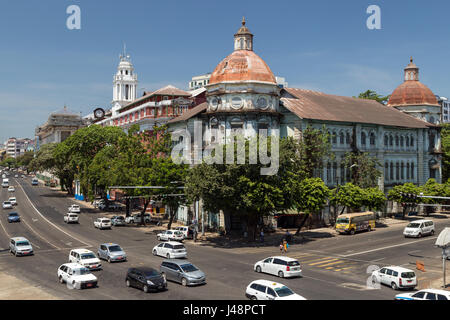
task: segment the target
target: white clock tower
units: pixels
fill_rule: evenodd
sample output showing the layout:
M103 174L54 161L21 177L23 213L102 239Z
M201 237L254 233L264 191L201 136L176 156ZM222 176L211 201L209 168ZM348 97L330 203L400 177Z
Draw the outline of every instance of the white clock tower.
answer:
M114 84L113 90L112 113L113 116L117 115L119 110L124 106L135 100L137 97L137 84L138 86L137 74L134 73L134 68L132 64L130 59L130 55L127 55L124 48L124 53L120 57L120 61L117 72L114 76L113 84Z

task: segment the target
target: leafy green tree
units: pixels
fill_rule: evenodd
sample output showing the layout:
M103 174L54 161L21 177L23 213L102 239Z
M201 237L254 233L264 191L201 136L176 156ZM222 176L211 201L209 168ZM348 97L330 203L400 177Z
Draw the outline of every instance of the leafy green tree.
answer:
M446 195L448 191L448 185L442 184L437 183L435 179L429 179L424 185L419 188L421 192L425 196L434 196L441 197ZM442 199L425 198L421 198L421 202L425 204L431 205L435 204L436 205L442 202ZM425 212L428 217L431 213L435 211L436 206L425 206Z
M27 174L29 171L29 166L34 157L34 152L32 151L28 151L16 158L18 166L25 167L27 171Z
M351 182L361 188L369 188L376 187L378 179L383 173L378 169L381 165L375 157L371 157L368 153L352 152L346 153L342 164L350 170Z
M311 215L320 213L327 201L330 195L330 191L323 181L319 178L306 178L300 182L299 189L299 196L295 199L297 199L296 206L298 211L304 212L304 217L297 230L295 235L299 234L301 229L309 217Z
M376 188L372 188L362 189L365 194L365 198L362 205L372 211L381 211L385 208L387 199L383 191L382 191L378 188L374 187Z
M386 104L390 98L390 95L386 96L383 96L376 93L376 91L368 90L367 91L359 94L358 98L364 99L368 99L377 101L383 104Z
M331 193L330 201L332 204L342 206L343 208L340 214L342 214L345 210L347 208L353 212L359 211L362 206L366 203L367 195L362 188L352 183L348 183L341 186L337 189L334 189Z
M402 217L404 218L408 209L412 209L416 207L418 203L421 203L422 199L418 198L414 200L410 200L407 195L410 194L415 195L419 195L422 189L418 187L412 183L406 183L403 185L394 186L388 193L388 200L394 201L402 205L403 209L402 213Z

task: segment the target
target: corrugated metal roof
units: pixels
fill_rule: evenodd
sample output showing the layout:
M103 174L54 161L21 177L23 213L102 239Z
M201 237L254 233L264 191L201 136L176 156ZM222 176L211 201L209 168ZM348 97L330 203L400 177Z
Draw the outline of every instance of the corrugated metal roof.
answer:
M168 124L182 121L186 121L200 113L204 112L207 108L208 105L207 102L204 102L193 108L189 110L182 115L169 121L168 120Z
M363 99L331 95L315 91L292 88L285 88L282 92L282 96L281 101L286 108L301 118L315 120L372 124L410 128L419 128L436 127L434 125L416 118L394 108L382 104L374 100Z

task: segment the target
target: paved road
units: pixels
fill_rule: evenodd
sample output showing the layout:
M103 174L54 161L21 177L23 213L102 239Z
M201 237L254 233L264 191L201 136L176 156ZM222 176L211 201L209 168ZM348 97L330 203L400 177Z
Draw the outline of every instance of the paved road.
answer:
M22 216L22 223L8 224L5 209L0 216L0 264L7 267L9 273L43 287L52 294L67 299L158 299L191 300L216 299L220 300L243 299L246 286L252 281L261 278L281 282L308 299L392 299L396 293L386 286L378 290L370 290L365 287L366 280L369 275L366 271L369 265L407 265L416 258L409 255L435 257L439 255L439 250L433 248L434 239L430 237L418 240L402 238L401 226L382 228L370 233L364 233L353 236L342 236L310 242L303 245L295 245L290 248L289 256L299 258L303 266L304 278L281 280L274 276L258 274L253 271L253 263L268 256L279 254L277 248L254 248L222 249L202 246L187 242L188 259L207 274L207 285L195 287L184 287L175 283L170 283L167 291L158 293L146 294L141 291L126 287L124 281L126 270L131 266L150 266L158 268L163 258L151 255L151 250L158 242L154 234L148 234L131 227L115 227L111 230L98 230L93 227L93 220L102 214L95 210L83 208L80 217L80 224L68 225L63 222L63 216L73 201L46 187L40 186L31 186L30 178L11 178L11 184L16 186L15 195L19 204L15 209ZM57 282L56 272L59 266L68 261L68 255L71 248L87 248L96 252L99 244L106 242L114 242L119 244L126 250L129 262L109 264L103 261L103 270L94 273L99 279L99 288L86 290L71 290ZM23 236L30 240L35 248L35 256L17 258L9 254L7 247L9 238L13 236ZM6 189L0 189L1 202L10 196ZM437 225L438 231L449 224L445 219Z

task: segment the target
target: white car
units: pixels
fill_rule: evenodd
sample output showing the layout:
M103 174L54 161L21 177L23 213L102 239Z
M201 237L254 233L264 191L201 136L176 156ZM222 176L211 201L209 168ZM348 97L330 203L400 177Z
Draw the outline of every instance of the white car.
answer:
M176 227L175 230L182 232L185 239L192 239L194 233L192 228L185 226L179 226L181 227Z
M282 284L270 281L264 280L257 280L252 282L247 286L245 296L252 300L306 300L305 298L295 293L290 289L286 286Z
M79 223L79 218L78 214L70 213L66 213L68 214L64 215L64 222L67 223Z
M405 237L416 237L420 238L424 235L434 235L435 231L435 227L433 221L429 220L415 220L417 221L413 221L406 226L404 230L403 234Z
M112 228L111 219L107 218L96 218L98 219L94 220L94 227L100 229L110 229Z
M404 288L413 288L417 286L417 279L415 274L413 270L407 269L402 267L392 266L384 267L378 270L373 271L372 276L372 284L378 283L387 285L396 290Z
M89 250L85 249L74 249L70 251L69 256L69 262L73 263L77 263L91 270L98 270L102 268L102 266L101 262L93 252Z
M10 239L10 243L9 245L10 249L10 253L14 254L15 256L34 255L34 252L31 244L26 238L22 237L15 237Z
M153 255L158 255L170 259L187 258L187 252L185 247L182 243L178 242L163 242L154 247L152 251Z
M68 209L69 212L72 213L80 213L80 207L81 206L75 204L71 205Z
M134 214L136 215L132 215L125 218L125 223L129 224L136 223L138 224L141 223L141 214ZM151 218L150 214L144 214L144 219L145 223L149 223L151 222Z
M11 197L7 200L11 203L11 205L15 206L13 205L17 205L17 201L15 197Z
M77 263L68 263L61 265L58 269L57 275L60 283L66 283L72 285L72 287L77 289L92 288L97 286L97 278L91 273L89 269Z
M301 266L298 260L292 258L281 256L276 256L274 257L270 257L263 260L257 262L254 266L254 271L258 272L258 273L262 272L270 274L275 275L281 278L288 277L301 277L302 273Z
M15 187L13 186L9 186L8 188L8 192L15 192Z
M450 293L449 291L434 289L426 289L411 293L405 293L399 294L395 296L395 300L438 300L443 301L450 300Z
M174 230L167 230L163 232L158 234L157 233L157 237L158 241L177 241L181 242L184 240L184 236L180 231Z
M13 207L10 201L4 201L2 207L3 205L3 209L12 209Z

